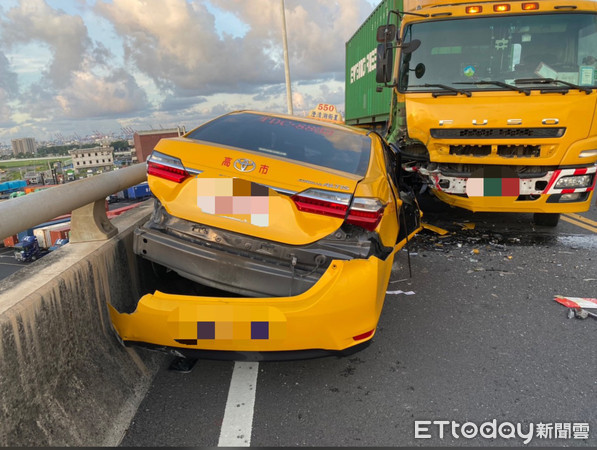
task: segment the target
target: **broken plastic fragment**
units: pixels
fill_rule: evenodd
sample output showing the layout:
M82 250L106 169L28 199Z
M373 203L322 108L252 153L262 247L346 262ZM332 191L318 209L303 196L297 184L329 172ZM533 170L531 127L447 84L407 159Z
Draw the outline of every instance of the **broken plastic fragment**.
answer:
M556 295L554 298L555 301L567 307L572 308L580 309L581 308L597 308L597 298L587 298L571 297L567 297Z
M400 294L409 295L413 295L416 293L413 291L407 291L397 290L395 291L386 291L386 294L391 295L396 295Z
M455 223L453 224L460 225L462 230L474 230L475 228L475 223L469 222L459 223L461 222L452 222Z
M423 222L422 225L423 228L434 232L442 236L448 234L448 231L439 227Z

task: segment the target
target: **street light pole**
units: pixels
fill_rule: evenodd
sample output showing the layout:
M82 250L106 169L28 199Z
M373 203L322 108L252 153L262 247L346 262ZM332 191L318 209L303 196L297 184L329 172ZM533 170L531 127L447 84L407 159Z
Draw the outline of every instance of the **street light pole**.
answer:
M293 113L291 86L289 67L288 49L287 42L287 37L285 15L285 9L284 0L281 0L282 19L283 31L284 63L285 61L285 74L286 84L287 100L288 114L292 115Z

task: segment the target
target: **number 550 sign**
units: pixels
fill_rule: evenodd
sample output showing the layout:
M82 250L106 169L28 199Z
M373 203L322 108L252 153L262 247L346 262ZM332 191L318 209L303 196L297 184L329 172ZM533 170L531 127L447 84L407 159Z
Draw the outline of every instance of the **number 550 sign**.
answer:
M318 107L313 109L308 113L308 117L339 123L343 123L343 118L334 105L321 103L316 106Z

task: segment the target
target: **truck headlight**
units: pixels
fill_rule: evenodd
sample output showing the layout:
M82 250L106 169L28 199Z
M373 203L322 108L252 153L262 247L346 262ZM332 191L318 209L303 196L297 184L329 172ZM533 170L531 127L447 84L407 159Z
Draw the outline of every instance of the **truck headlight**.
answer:
M554 189L579 188L590 187L592 180L592 175L578 175L576 176L568 176L560 178L556 184Z
M562 194L560 198L561 203L562 202L567 202L576 201L580 200L584 193L571 193L567 194Z

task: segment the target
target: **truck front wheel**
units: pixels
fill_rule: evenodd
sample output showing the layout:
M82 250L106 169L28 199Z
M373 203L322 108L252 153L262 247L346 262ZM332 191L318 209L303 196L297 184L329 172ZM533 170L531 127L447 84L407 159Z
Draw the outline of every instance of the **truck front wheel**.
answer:
M542 226L553 227L557 226L560 217L560 213L534 213L533 220L536 225Z

